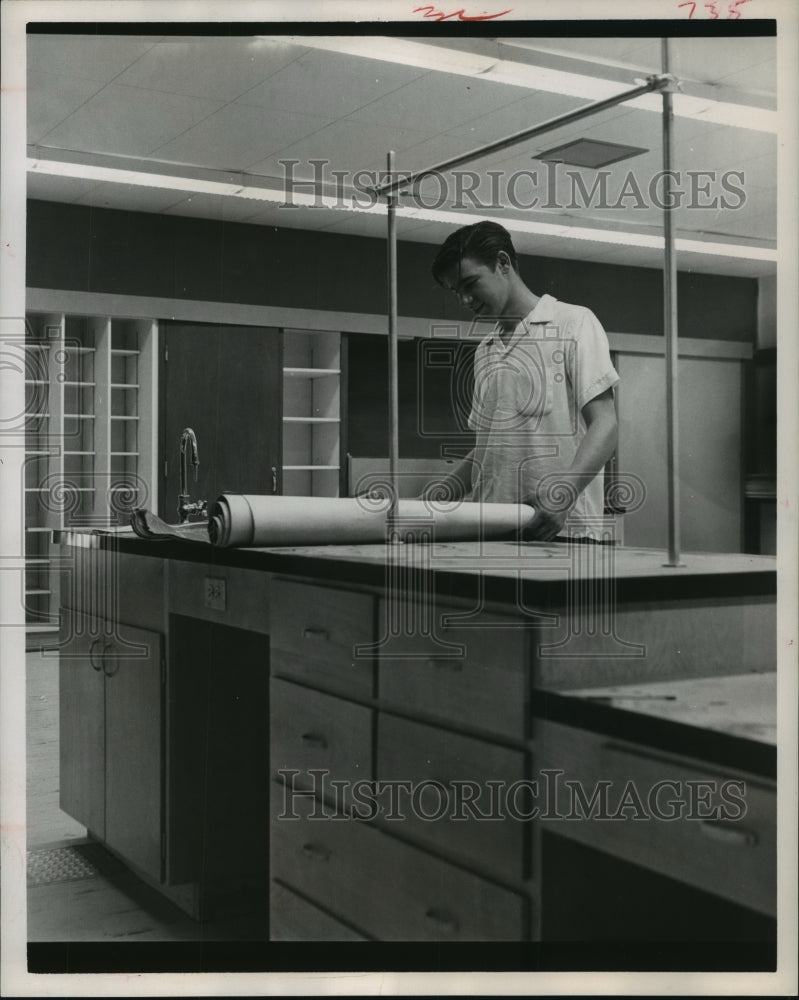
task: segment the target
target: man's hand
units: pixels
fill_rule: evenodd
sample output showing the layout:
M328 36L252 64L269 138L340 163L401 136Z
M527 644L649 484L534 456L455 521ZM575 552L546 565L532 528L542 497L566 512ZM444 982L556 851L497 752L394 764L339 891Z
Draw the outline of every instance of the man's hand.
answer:
M535 490L532 494L525 498L523 502L534 508L535 514L532 521L522 531L522 540L529 541L549 541L558 536L577 498L576 493L572 496L568 496L567 502L554 506L552 502L552 491L548 496L546 491ZM562 500L562 491L558 491Z

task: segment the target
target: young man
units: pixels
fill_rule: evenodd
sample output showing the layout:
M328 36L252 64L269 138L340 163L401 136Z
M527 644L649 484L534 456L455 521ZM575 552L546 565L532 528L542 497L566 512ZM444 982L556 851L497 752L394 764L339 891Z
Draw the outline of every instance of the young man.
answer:
M455 494L477 501L528 503L537 511L524 538L542 541L567 537L598 538L604 505L603 468L615 450L618 430L612 390L620 379L611 362L606 334L594 314L586 308L562 303L549 295L537 296L525 285L518 272L516 255L509 233L499 224L485 221L457 230L443 244L432 266L433 277L472 310L477 322L494 323L493 330L478 344L474 364L474 387L469 426L476 434L476 446L446 481Z

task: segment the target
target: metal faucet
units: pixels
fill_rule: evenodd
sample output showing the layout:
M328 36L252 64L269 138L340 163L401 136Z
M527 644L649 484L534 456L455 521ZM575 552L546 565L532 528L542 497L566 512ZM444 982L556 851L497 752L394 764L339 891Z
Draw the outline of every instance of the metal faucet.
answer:
M207 500L191 501L187 484L187 452L190 447L191 459L194 469L194 481L197 482L199 462L197 442L195 433L192 429L187 427L181 432L180 443L180 491L178 509L180 523L186 523L190 514L200 514L207 518Z

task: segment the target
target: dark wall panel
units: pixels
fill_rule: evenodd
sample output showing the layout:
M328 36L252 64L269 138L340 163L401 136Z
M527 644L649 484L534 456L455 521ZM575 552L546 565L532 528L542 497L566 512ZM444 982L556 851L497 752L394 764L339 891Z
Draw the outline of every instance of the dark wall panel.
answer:
M398 343L399 437L399 452L402 457L440 458L442 444L456 445L465 452L474 445L474 434L467 430L468 404L471 398L474 345L447 341L407 341ZM348 339L348 452L357 457L387 457L389 450L387 377L388 373L387 339L367 334L349 334Z
M50 202L28 201L28 286L382 314L386 308L385 240L370 238L86 207ZM662 335L662 278L660 270L538 257L522 257L520 268L532 291L590 307L609 331ZM681 272L678 279L680 336L754 342L756 328L757 280ZM400 243L398 254L399 308L402 315L458 320L469 318L453 297L435 284L429 270L436 247L418 243Z

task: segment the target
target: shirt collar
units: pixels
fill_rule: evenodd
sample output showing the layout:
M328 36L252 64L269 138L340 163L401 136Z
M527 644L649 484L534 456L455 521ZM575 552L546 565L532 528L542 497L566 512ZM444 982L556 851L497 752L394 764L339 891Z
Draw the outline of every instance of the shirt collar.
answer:
M503 342L499 332L499 325L495 326L492 332L492 340L495 345L505 350L509 349L526 331L529 324L552 323L555 318L555 307L558 300L548 294L544 294L539 300L534 307L522 320L517 326L506 346Z

